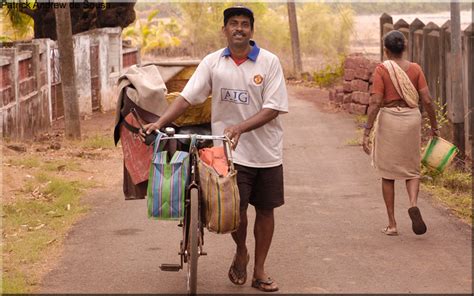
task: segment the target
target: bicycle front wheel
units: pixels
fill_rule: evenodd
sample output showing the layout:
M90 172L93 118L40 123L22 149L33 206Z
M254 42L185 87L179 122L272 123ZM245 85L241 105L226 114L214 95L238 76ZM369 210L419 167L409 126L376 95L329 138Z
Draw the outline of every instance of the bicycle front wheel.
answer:
M197 277L198 261L199 253L198 255L199 239L199 208L198 189L193 187L190 191L190 211L189 232L188 249L187 247L188 255L188 290L189 294L196 294L197 288Z

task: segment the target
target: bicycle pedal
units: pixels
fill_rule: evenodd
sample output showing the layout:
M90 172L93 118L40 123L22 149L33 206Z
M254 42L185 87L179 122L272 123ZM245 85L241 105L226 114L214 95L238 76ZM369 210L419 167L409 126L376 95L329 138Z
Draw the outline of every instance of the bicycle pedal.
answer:
M162 271L177 272L181 269L181 265L177 264L162 264L161 263L160 268Z
M198 253L202 256L207 256L208 255L207 252L201 251L203 252Z

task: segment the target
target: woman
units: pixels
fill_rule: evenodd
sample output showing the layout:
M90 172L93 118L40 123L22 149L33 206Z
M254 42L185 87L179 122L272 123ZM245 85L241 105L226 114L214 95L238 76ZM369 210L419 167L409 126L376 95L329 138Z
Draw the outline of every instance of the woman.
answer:
M383 40L384 48L387 60L375 68L371 102L375 103L368 115L368 120L364 130L363 149L368 154L372 154L372 163L382 178L382 190L388 216L388 226L381 231L387 235L398 235L397 226L394 213L394 186L395 180L406 180L406 186L410 202L409 215L412 221L412 228L415 234L420 235L425 233L427 229L417 205L420 180L421 142L421 128L422 118L418 104L420 99L429 117L432 136L438 135L437 123L434 109L425 77L419 65L403 59L403 54L406 44L404 35L399 31L395 30L387 33ZM374 131L372 143L372 152L369 148L369 137L372 127Z

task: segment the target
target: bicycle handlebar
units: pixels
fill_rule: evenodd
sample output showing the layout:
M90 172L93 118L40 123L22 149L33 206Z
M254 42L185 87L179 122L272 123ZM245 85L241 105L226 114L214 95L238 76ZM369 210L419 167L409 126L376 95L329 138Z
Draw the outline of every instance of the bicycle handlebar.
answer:
M229 138L223 135L219 136L215 135L203 135L195 134L197 135L185 134L176 134L172 136L169 136L165 134L167 136L162 136L161 138L162 140L173 139L191 139L192 136L195 136L197 140L215 140L230 141Z
M198 140L219 140L223 141L224 147L224 151L226 155L229 167L233 169L234 171L233 159L232 154L231 143L233 144L232 142L227 136L223 135L210 135L188 134L174 134L174 129L170 129L169 132L172 134L168 134L168 132L164 133L163 132L164 136L161 137L162 140L175 139L190 139L194 137ZM161 131L157 130L156 131L157 133L161 133Z

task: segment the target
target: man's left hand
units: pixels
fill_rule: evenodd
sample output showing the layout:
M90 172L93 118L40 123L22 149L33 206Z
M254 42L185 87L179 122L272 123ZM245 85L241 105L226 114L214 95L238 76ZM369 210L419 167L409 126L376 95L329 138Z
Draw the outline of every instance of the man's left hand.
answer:
M234 151L237 145L241 134L242 134L242 130L238 125L234 125L234 126L227 127L224 131L224 135L228 137L230 139L231 147Z

